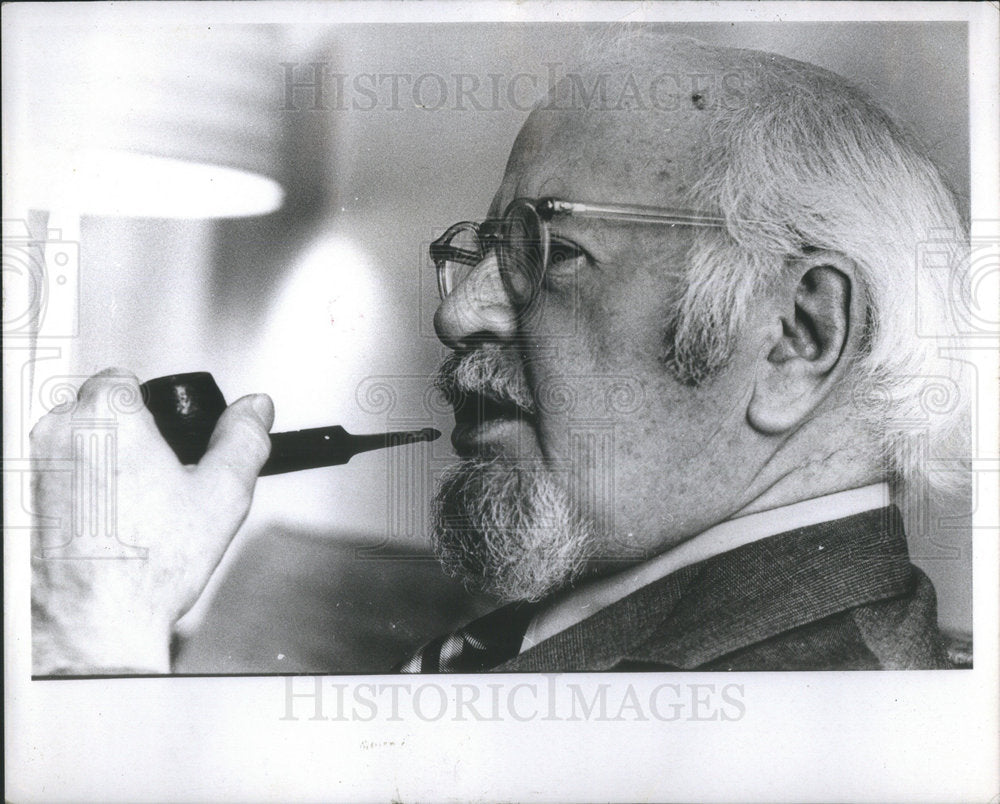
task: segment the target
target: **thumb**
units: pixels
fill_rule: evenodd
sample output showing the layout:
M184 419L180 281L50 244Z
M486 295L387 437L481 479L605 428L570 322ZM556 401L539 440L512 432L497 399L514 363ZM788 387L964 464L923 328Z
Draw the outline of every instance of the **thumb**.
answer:
M237 481L247 490L252 489L258 475L269 455L271 447L268 432L273 423L274 409L272 400L265 394L253 394L238 399L225 410L217 422L205 454L198 464L198 471L219 477L226 475Z

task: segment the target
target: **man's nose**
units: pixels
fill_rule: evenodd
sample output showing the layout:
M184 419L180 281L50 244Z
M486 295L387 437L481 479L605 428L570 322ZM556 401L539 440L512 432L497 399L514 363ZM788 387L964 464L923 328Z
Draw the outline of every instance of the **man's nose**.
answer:
M448 347L455 350L472 347L483 340L505 340L513 338L516 333L516 313L511 305L500 276L495 254L491 253L473 268L467 275L440 304L435 314L434 323L438 337Z

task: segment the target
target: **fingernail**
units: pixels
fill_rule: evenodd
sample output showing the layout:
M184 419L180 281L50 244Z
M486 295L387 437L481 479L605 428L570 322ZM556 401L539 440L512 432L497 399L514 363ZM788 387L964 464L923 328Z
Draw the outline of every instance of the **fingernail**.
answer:
M253 394L250 399L250 403L253 410L264 426L268 429L272 426L274 417L274 409L271 399L265 394Z

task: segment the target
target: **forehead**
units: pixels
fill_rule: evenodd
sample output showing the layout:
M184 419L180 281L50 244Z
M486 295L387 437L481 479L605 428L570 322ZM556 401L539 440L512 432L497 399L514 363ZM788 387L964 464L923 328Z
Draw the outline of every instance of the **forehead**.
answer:
M517 197L555 196L576 201L638 203L665 206L679 205L696 176L697 147L704 136L704 127L690 120L676 121L672 125L661 119L636 113L614 114L602 111L556 112L534 112L522 130L511 153L497 200L502 206Z
M515 142L492 211L496 214L515 197L556 196L575 201L638 203L661 206L685 206L684 200L698 173L698 155L712 122L732 99L741 82L734 65L706 64L701 61L605 68L570 75L563 79L545 103L532 112Z

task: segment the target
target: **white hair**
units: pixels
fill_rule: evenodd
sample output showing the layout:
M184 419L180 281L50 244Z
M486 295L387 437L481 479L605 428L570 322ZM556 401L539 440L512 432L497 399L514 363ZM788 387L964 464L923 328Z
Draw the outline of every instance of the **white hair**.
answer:
M935 166L887 114L837 76L809 65L758 56L750 79L759 102L748 102L721 114L712 124L702 154L699 179L691 194L691 206L723 216L726 229L700 233L689 253L689 280L669 327L664 360L680 380L696 385L716 373L732 354L751 299L784 267L786 261L816 247L841 253L855 264L867 311L863 352L851 369L852 399L858 414L880 438L893 479L907 481L921 475L940 489L958 478L954 473L927 474L927 459L966 455L968 395L960 377L960 363L942 353L959 326L952 305L967 301L967 231L953 197Z
M823 68L768 53L712 47L693 39L636 26L619 26L601 33L588 52L602 54L581 70L593 74L607 70L654 75L689 60L700 69L738 72L743 95L714 106L705 141L700 143L696 178L684 206L723 217L724 229L700 229L689 252L685 285L673 303L665 329L663 362L679 380L695 386L711 379L732 357L751 302L792 260L818 248L837 252L854 262L866 310L863 349L849 373L851 401L859 418L881 442L891 479L911 487L922 481L941 491L962 488L968 477L955 471L931 473L929 461L969 458L969 393L955 349L963 311L969 311L968 230L955 195L914 137L863 92Z

